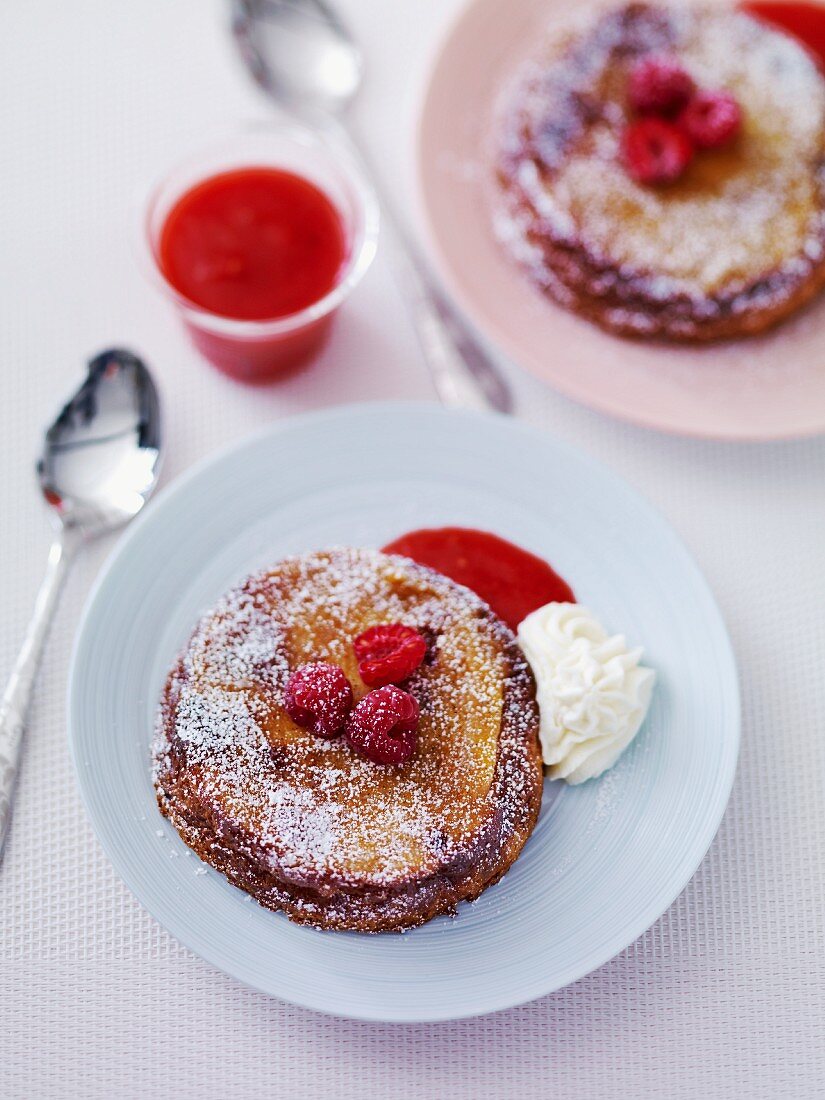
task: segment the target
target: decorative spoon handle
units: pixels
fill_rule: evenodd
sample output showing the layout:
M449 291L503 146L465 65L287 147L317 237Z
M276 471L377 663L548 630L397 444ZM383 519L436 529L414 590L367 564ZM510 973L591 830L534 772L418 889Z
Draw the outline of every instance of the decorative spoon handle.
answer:
M512 395L498 368L434 283L416 248L404 232L393 207L380 183L380 178L364 153L362 144L348 128L344 136L362 164L378 193L385 227L389 226L395 242L395 266L407 301L411 308L418 337L437 393L443 404L449 407L474 408L509 413L513 411Z
M392 226L397 242L395 266L412 312L417 334L438 396L445 406L512 412L512 399L508 388L486 353L471 335L433 284L427 272L418 261L414 251L393 221Z
M37 596L34 611L23 644L0 702L0 861L11 818L12 803L27 713L37 671L39 667L45 642L67 571L78 544L78 537L74 532L64 529L51 547L45 577Z

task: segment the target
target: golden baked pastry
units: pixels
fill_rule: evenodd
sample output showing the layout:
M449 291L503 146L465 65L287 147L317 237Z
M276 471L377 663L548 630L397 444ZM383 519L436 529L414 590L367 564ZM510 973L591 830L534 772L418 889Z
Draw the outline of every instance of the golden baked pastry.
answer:
M286 912L291 919L321 928L371 931L401 930L450 911L500 878L516 858L536 823L543 788L533 676L509 629L469 590L407 559L367 550L333 549L285 559L229 593L198 624L187 647L168 678L160 710L155 748L155 784L159 806L194 852L267 907ZM351 639L379 622L402 622L418 629L427 640L427 657L405 686L421 707L417 751L404 765L382 767L356 754L343 737L327 741L293 723L283 707L284 687L290 672L309 661L328 661L345 670L357 702L368 690L360 679Z
M503 202L496 214L497 234L549 297L616 333L694 341L756 333L786 317L814 295L825 281L825 81L809 54L790 36L728 6L662 6L636 3L590 15L581 27L556 33L515 77L498 120L497 174ZM634 182L621 160L621 135L632 116L628 103L628 76L642 57L674 56L700 87L732 92L742 109L742 133L729 147L703 151L676 182L657 187Z

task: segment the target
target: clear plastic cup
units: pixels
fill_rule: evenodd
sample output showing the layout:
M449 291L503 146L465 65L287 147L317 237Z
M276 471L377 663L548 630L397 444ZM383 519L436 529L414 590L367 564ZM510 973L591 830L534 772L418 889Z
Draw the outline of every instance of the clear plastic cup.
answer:
M145 205L141 235L151 276L178 313L197 349L216 367L237 380L254 383L267 383L305 363L324 344L336 312L367 270L375 254L378 229L378 205L370 183L347 150L294 122L250 125L208 145L174 166L152 189ZM159 242L166 218L181 196L200 181L227 171L249 167L269 167L287 170L310 181L325 194L337 209L345 235L346 258L336 283L322 298L296 313L265 320L240 320L206 310L180 293L165 276L159 257Z

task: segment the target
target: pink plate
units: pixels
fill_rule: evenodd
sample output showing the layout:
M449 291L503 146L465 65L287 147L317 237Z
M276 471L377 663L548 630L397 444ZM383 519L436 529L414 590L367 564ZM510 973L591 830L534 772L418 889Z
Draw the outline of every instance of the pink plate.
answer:
M653 428L692 436L736 440L763 440L801 437L825 431L825 296L768 335L696 348L631 341L611 336L546 300L502 252L492 234L489 195L491 175L490 156L484 154L495 95L515 64L530 51L546 26L571 8L566 0L472 0L448 33L433 66L420 117L417 151L421 207L432 254L447 286L478 328L513 360L570 397L603 412Z

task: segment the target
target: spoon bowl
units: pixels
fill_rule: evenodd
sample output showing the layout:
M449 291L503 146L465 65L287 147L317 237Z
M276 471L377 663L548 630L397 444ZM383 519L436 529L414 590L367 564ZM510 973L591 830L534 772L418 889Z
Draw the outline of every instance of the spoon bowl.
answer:
M331 9L315 0L233 0L232 30L246 64L255 79L266 92L298 112L311 107L336 115L344 112L360 88L363 75L363 60L360 50L346 27Z
M140 511L154 487L158 475L160 455L160 416L158 395L149 372L141 360L127 351L112 349L97 356L89 363L87 378L63 408L46 433L43 452L36 467L42 493L62 525L81 529L86 536L93 536L123 525Z

